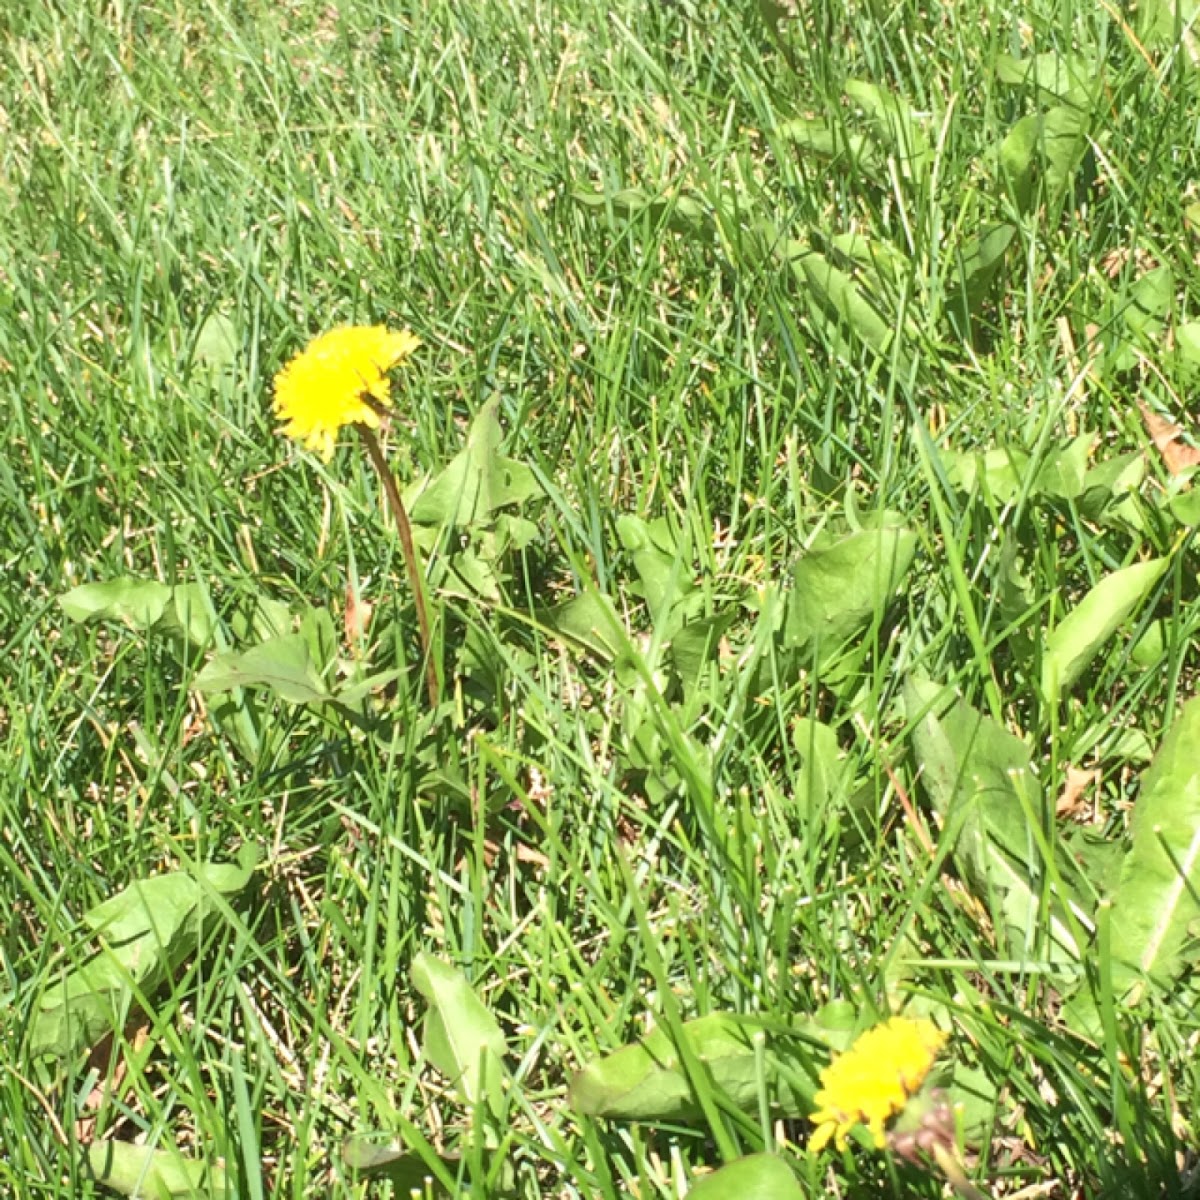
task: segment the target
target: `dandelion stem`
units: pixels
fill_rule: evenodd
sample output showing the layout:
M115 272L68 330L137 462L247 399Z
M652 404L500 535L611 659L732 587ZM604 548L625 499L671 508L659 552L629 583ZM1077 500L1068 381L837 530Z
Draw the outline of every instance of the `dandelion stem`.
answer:
M385 460L377 438L371 428L361 423L355 426L365 445L373 466L381 480L389 507L396 522L409 583L414 596L420 638L424 660L427 690L431 707L436 708L439 701L440 687L433 651L426 592L416 555L411 526L394 476Z
M934 1159L947 1180L964 1200L989 1200L986 1194L971 1184L958 1160L941 1145L935 1145L932 1151Z

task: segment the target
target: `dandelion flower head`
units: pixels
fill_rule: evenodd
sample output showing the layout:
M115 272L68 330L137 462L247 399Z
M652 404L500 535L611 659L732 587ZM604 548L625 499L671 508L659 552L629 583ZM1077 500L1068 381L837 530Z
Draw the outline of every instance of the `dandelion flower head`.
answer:
M947 1036L929 1021L895 1017L861 1035L846 1052L836 1056L820 1076L822 1086L814 1098L819 1110L810 1117L817 1127L809 1140L809 1151L819 1151L833 1138L839 1150L845 1148L847 1134L857 1123L865 1124L880 1149L885 1145L884 1125L894 1115L902 1111L927 1076Z
M340 326L318 336L275 376L273 412L284 422L283 432L319 453L327 463L332 457L338 431L346 425L361 424L377 429L380 422L378 407L391 404L390 383L387 373L410 355L421 343L410 331L392 332L381 326Z

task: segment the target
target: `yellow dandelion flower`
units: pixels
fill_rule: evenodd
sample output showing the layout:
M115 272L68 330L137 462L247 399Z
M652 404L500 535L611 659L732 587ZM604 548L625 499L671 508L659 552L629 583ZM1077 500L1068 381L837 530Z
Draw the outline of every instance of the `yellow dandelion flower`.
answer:
M847 1052L836 1056L820 1076L822 1087L814 1097L819 1109L810 1117L817 1127L809 1140L809 1151L818 1152L833 1138L839 1150L846 1148L846 1134L858 1123L865 1124L880 1149L885 1145L884 1123L903 1110L914 1093L919 1090L947 1037L929 1021L895 1017L861 1035Z
M391 404L390 383L386 373L398 365L421 344L411 331L393 332L380 325L338 327L318 336L275 376L273 411L284 422L283 433L300 440L328 462L332 457L338 431L346 425L361 424L376 429L380 422L378 407Z

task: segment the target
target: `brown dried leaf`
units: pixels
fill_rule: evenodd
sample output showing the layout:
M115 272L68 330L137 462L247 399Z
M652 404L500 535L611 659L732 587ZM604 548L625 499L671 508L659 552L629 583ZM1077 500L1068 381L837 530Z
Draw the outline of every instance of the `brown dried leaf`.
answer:
M532 864L545 869L550 868L550 860L541 852L523 842L517 842L516 847L516 857L519 862Z
M1062 792L1056 801L1055 813L1058 818L1075 818L1085 815L1088 808L1087 794L1091 786L1098 782L1098 771L1068 766Z
M359 591L348 580L345 591L345 603L343 623L346 644L351 653L358 653L361 649L361 644L365 639L373 610L373 605L364 599Z
M1184 430L1157 414L1144 403L1139 403L1145 424L1155 446L1161 456L1169 474L1178 475L1194 466L1200 465L1200 449L1180 442Z
M129 1067L127 1057L122 1055L107 1076L114 1038L112 1034L107 1034L89 1051L88 1068L97 1074L97 1081L86 1098L75 1122L75 1136L80 1143L91 1142L95 1136L99 1114L103 1107L122 1093ZM150 1037L150 1025L141 1022L136 1027L131 1024L126 1032L133 1055L138 1055Z

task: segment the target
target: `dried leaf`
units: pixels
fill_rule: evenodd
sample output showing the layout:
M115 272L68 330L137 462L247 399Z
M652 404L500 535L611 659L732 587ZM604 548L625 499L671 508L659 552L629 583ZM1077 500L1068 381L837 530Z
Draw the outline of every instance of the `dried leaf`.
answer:
M1068 766L1062 792L1056 800L1055 809L1056 817L1065 819L1081 817L1086 814L1089 807L1088 794L1091 785L1098 782L1100 772Z
M373 612L373 605L362 596L361 585L356 586L349 579L346 584L343 623L345 643L351 653L356 654L362 651Z
M113 1034L107 1034L93 1047L88 1060L88 1071L96 1078L96 1082L85 1100L75 1123L75 1136L80 1144L87 1144L95 1140L98 1115L104 1106L125 1092L125 1081L129 1068L129 1058L123 1055L118 1060L110 1076L106 1076L107 1064L112 1054ZM149 1039L151 1026L143 1021L135 1029L130 1040L130 1048L134 1055L139 1054Z
M1155 446L1161 456L1169 474L1174 476L1200 464L1200 449L1180 442L1184 430L1157 414L1143 402L1139 406L1148 431Z

